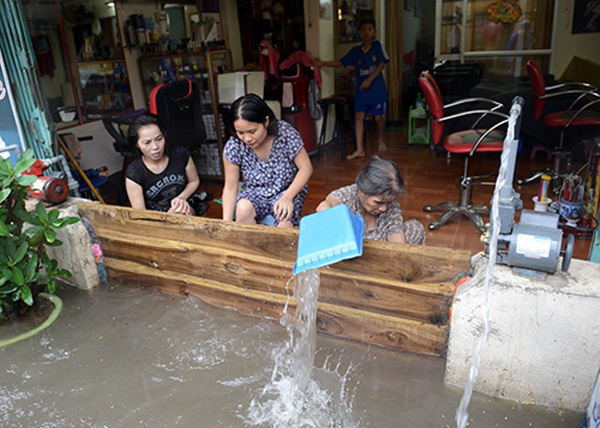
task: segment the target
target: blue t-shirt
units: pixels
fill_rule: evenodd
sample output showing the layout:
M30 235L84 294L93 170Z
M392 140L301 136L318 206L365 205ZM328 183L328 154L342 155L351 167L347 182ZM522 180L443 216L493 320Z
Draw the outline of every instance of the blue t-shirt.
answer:
M387 90L383 73L380 73L374 80L369 88L365 89L359 89L362 84L375 70L380 63L389 61L389 57L382 45L378 40L373 40L369 48L366 52L362 50L362 45L353 47L347 54L340 59L340 61L344 67L355 66L356 86L355 100L356 104L373 105L379 103L388 101L388 97Z

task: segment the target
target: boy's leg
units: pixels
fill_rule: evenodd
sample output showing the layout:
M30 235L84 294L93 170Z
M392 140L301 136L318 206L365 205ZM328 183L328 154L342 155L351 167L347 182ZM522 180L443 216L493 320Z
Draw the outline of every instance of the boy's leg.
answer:
M377 115L379 116L374 116L374 119L376 124L378 136L378 151L379 151L383 152L388 150L388 148L384 138L385 124L384 116L382 115Z
M388 147L385 141L384 133L385 129L385 115L387 112L387 102L382 102L372 106L371 111L375 121L378 135L378 151L387 151Z
M364 144L364 119L365 113L356 111L355 114L355 128L356 150L347 156L348 160L363 156L365 155Z

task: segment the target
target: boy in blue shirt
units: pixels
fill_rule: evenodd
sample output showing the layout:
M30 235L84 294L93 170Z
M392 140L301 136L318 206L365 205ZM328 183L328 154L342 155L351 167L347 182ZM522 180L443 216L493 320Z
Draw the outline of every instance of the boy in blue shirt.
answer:
M365 113L370 111L376 123L378 135L378 151L387 151L387 146L384 139L385 120L384 116L387 112L388 95L385 81L382 72L389 58L381 43L376 39L375 20L365 19L360 22L359 31L363 44L354 47L344 56L340 60L332 61L322 61L319 57L313 60L313 66L348 67L353 67L355 72L356 90L354 102L355 106L355 124L356 150L346 157L352 159L365 156L364 141L364 121Z

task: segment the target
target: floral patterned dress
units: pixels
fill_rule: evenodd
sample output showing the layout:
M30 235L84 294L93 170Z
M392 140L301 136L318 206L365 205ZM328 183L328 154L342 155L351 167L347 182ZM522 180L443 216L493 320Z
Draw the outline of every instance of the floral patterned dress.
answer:
M225 158L232 163L240 167L241 179L241 189L236 200L247 199L253 204L259 221L268 215L274 215L273 207L292 183L297 174L298 169L294 162L295 157L303 147L303 142L298 131L287 122L278 120L278 134L274 139L268 161L264 163L248 145L235 136L230 137L223 151ZM298 225L308 190L306 185L293 201L294 209L290 220L294 226Z

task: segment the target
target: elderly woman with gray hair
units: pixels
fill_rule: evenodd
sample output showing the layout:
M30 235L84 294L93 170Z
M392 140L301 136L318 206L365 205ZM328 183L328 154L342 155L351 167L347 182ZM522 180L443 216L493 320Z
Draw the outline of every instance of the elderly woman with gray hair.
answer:
M400 206L396 198L401 194L405 193L404 183L397 166L392 160L375 157L360 171L354 184L333 191L317 207L316 212L321 211L340 204L346 204L350 210L364 219L365 223L364 238L368 239L421 245L425 244L426 236L425 229L419 221L411 220L404 222Z

